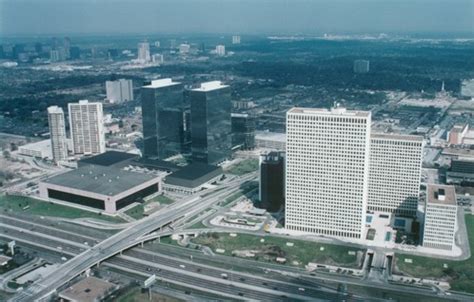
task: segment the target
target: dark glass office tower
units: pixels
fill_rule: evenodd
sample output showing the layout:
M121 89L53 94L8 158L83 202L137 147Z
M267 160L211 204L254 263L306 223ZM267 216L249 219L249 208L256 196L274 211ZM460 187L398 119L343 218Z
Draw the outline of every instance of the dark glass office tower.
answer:
M210 164L218 164L231 156L231 108L230 87L221 83L220 81L211 81L213 82L202 83L201 86L190 91L191 106L191 126L192 148L192 156L194 161Z
M183 140L184 116L185 101L183 97L183 85L177 82L173 82L171 78L152 81L150 85L143 86L141 90L142 115L143 121L144 151L144 156L162 159L181 153Z
M284 152L269 152L271 153L260 155L260 170L259 193L259 201L260 199L259 207L267 210L270 212L276 212L284 205L285 193L285 167Z
M249 114L233 113L231 114L232 132L232 145L233 149L249 150L255 148L255 118Z

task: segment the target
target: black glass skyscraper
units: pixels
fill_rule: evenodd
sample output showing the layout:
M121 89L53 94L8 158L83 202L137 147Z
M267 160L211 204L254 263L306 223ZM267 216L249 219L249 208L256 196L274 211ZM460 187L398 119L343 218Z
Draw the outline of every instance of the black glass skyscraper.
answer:
M220 81L211 81L213 82L202 83L201 86L190 91L191 106L191 125L192 147L192 156L194 161L210 164L216 164L223 161L231 156L231 108L230 87L221 83Z
M183 85L177 82L173 82L171 78L152 81L150 85L143 86L141 90L142 115L143 121L144 151L144 156L162 159L181 153L183 141L185 100L183 97Z

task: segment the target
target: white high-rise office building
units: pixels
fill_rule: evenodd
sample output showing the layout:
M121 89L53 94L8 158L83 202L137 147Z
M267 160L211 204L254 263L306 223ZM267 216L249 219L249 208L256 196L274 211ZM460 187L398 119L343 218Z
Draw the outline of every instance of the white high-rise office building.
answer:
M220 56L225 56L226 52L225 47L224 45L217 45L215 50L217 55Z
M105 135L103 123L103 108L101 103L95 102L89 102L86 100L82 100L77 103L68 103L70 129L73 146L74 154L97 154L105 152Z
M138 55L137 59L142 62L150 62L151 58L150 51L150 46L148 42L140 42L142 43L138 43Z
M67 159L68 153L66 135L65 120L64 113L61 107L55 106L51 106L47 108L48 114L48 119L52 151L53 159L55 163L62 161Z
M108 100L114 103L118 103L133 100L133 84L132 80L126 79L121 79L114 81L106 81L106 92Z
M371 112L349 111L343 108L335 108L331 110L307 108L293 108L287 112L286 204L285 223L286 229L326 235L335 237L362 238L364 234L367 205L370 140Z
M431 184L427 187L425 215L423 238L423 246L433 248L451 250L455 244L455 234L457 226L457 205L454 186L438 185Z
M389 212L403 215L416 216L419 196L423 150L423 137L419 136L383 134L372 134L371 138L370 153L369 187L368 200L368 210L374 211Z

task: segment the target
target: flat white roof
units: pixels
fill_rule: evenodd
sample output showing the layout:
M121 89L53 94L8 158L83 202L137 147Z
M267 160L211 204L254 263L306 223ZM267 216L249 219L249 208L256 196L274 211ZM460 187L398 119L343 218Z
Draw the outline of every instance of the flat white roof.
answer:
M201 83L199 88L191 89L194 91L199 91L204 92L211 91L228 87L228 85L224 85L221 81L209 81L211 82L207 82Z
M434 184L428 184L427 189L427 194L426 199L428 204L441 204L455 206L457 205L456 200L455 190L454 186Z
M325 108L312 108L294 107L287 112L290 114L303 114L326 115L331 115L335 116L339 115L348 116L369 117L370 113L369 111L362 111L348 110L345 108L340 107L329 110Z
M171 86L180 84L180 82L172 82L174 81L170 78L162 78L164 79L153 80L152 79L151 84L143 86L143 88L159 88Z
M401 140L408 141L421 142L423 141L423 137L422 136L414 135L391 134L381 133L372 133L371 135L371 139L384 139Z
M50 108L49 106L47 110L48 112L49 113L55 113L60 114L64 113L62 108L57 106L50 106Z

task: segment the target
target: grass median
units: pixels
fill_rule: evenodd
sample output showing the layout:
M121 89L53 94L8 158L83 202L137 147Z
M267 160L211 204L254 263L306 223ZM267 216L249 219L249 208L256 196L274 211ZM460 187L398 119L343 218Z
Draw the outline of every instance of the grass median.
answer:
M310 262L331 265L341 266L349 268L360 268L362 256L366 250L358 248L336 245L278 237L270 236L262 236L246 234L238 234L234 237L227 233L207 233L190 240L194 243L207 246L213 250L220 249L225 250L224 254L229 256L236 255L241 255L247 251L255 256L247 258L260 261L271 262L276 262L277 257L286 259L285 264L298 267L303 267Z
M50 202L34 199L29 197L6 195L0 195L0 209L2 212L11 211L40 216L48 216L73 219L76 218L93 218L110 222L119 223L124 222L121 218L104 215L76 208Z
M396 254L396 271L413 277L444 280L449 282L453 290L474 293L474 258L472 255L469 259L462 261L454 261L438 259L426 257L408 255ZM465 218L471 253L471 255L474 251L474 216L469 214L465 216Z

